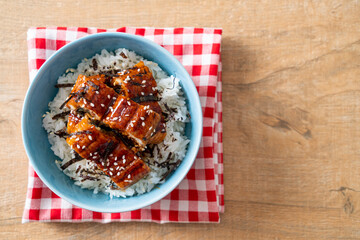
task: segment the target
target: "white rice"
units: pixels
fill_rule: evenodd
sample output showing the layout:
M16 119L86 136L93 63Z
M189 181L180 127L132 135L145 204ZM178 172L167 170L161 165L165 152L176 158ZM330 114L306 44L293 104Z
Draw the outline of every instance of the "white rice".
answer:
M102 50L101 54L96 54L92 59L85 59L78 65L76 69L68 69L65 74L58 78L58 83L75 83L79 74L92 75L96 75L102 70L122 70L130 68L140 61L143 61L150 69L157 83L157 86L161 99L159 103L163 111L169 115L166 124L167 135L163 142L154 147L152 158L149 154L141 158L147 162L151 169L150 174L124 191L112 188L113 183L110 177L103 174L92 161L86 159L75 163L71 165L63 171L68 176L73 179L75 184L83 188L93 189L94 193L102 192L110 195L110 197L125 197L148 192L157 184L162 183L164 175L168 172L169 168L157 166L167 160L174 165L184 158L189 141L184 134L185 122L188 121L188 113L183 93L178 79L172 76L169 77L155 62L148 61L135 53L126 49L117 49L114 53ZM53 145L51 148L60 159L55 161L61 171L60 166L64 164L75 157L69 146L64 139L53 133L66 128L65 122L68 118L53 120L52 117L57 114L63 112L67 108L60 110L59 108L69 95L71 88L60 88L53 101L49 103L49 110L44 116L43 121L43 125L48 133L49 142ZM95 58L98 64L97 71L91 67L93 58ZM95 181L82 179L87 175L99 179ZM122 51L128 58L123 58L120 54ZM169 113L168 109L177 109ZM164 107L166 102L168 108Z

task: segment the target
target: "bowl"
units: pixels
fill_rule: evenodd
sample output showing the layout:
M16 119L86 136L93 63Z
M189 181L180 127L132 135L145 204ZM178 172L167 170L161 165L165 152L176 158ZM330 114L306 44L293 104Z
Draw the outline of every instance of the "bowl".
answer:
M202 112L198 93L190 76L178 60L164 48L153 42L142 37L123 33L100 33L81 38L66 45L55 53L42 65L30 86L25 97L22 113L22 135L25 148L31 164L42 181L58 196L79 207L93 211L117 213L139 209L154 203L169 194L184 178L195 160L199 147L202 134ZM179 79L185 95L189 112L191 116L190 122L186 124L185 134L190 140L185 158L179 166L167 179L164 183L157 186L147 193L126 198L111 198L107 195L102 193L94 194L92 190L83 189L75 185L73 181L57 168L54 160L59 158L54 155L45 130L42 126L42 116L48 109L48 104L55 96L58 90L54 87L59 76L63 74L69 68L76 68L83 58L89 58L105 49L112 51L119 48L125 48L133 51L147 59L158 63L161 68L170 75L176 75Z

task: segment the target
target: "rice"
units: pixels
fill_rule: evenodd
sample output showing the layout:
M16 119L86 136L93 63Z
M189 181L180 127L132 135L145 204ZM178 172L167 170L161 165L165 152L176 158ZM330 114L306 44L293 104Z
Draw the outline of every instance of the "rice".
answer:
M111 52L104 50L90 59L83 59L76 69L68 69L65 74L58 78L58 84L75 83L79 74L90 75L95 75L103 71L112 69L121 71L132 67L141 60L150 69L157 83L160 99L159 104L164 112L167 116L166 129L167 134L163 142L159 144L151 146L150 150L141 157L150 167L151 171L147 176L125 190L114 189L111 178L98 169L95 163L90 160L85 159L72 164L63 171L60 167L75 157L75 155L65 140L53 133L65 129L67 118L52 119L55 115L65 111L59 109L62 103L66 100L70 93L71 88L60 88L56 96L49 104L49 111L44 115L43 122L43 126L48 133L48 138L54 153L59 159L54 160L61 171L74 180L74 184L83 188L92 189L95 194L101 192L107 194L111 197L125 197L148 192L158 184L163 183L168 173L175 168L184 158L189 141L184 134L185 124L189 119L188 112L183 92L179 83L179 79L173 76L168 76L156 63L147 60L133 52L126 49L121 48Z

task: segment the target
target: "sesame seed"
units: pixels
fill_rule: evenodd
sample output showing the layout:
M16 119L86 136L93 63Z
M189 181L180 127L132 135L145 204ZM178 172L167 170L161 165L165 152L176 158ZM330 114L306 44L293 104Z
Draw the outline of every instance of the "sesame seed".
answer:
M134 159L137 159L137 156L135 154Z
M107 162L106 166L109 166L110 164L111 163Z
M141 95L145 95L144 92L141 92Z
M84 149L85 149L85 145L81 148Z
M77 145L77 148L80 149L80 147L81 146Z
M84 100L83 100L86 105L87 103L87 102L85 98Z
M109 95L107 95L108 99L110 99L112 97Z
M140 117L141 120L144 120L144 117Z
M115 157L114 159L116 162L117 158L117 157ZM114 165L117 165L117 163L115 164L114 162Z
M96 159L96 156L91 157L94 159Z
M122 155L122 159L125 159L125 155Z
M105 107L105 105L103 104L101 104L101 107Z
M110 171L113 171L113 168L110 168Z
M126 162L126 159L123 159L123 164L127 163Z
M133 123L131 121L130 126L133 127L134 127Z
M123 115L127 117L130 115L128 114Z
M112 157L114 155L112 153L108 156Z
M99 91L95 91L96 94L99 94Z
M118 120L118 117L114 117L113 120Z
M139 68L138 71L139 72L142 70Z
M128 100L127 104L130 106L131 104Z
M152 96L153 94L154 93L150 93L148 94Z
M116 100L116 97L113 97L113 100Z
M145 126L145 124L146 123L142 122L142 126Z
M118 172L117 175L118 177L120 174L120 172Z
M92 103L90 103L90 106L92 107L96 106Z
M94 155L97 155L98 153L99 152L95 152Z
M128 176L129 180L131 177L130 173Z
M115 167L117 165L119 164L116 162L114 162ZM115 160L116 160L116 159L115 158Z
M149 129L150 131L152 129L152 125Z
M92 153L90 153L90 156L92 156Z
M143 79L142 84L145 84L146 82L146 80L144 80Z
M88 136L89 140L92 140L92 136L90 135Z
M104 162L101 162L101 165L104 166Z
M111 172L108 173L112 176L113 176L113 173Z

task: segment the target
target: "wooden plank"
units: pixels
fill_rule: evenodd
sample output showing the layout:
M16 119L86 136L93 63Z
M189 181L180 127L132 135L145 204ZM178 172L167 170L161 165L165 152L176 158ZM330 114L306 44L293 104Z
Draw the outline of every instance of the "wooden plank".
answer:
M150 1L49 1L0 1L1 30L0 37L0 160L3 166L0 170L0 192L0 239L47 239L51 238L94 239L104 238L151 239L290 239L360 238L360 186L359 182L360 154L360 103L359 99L360 53L360 10L357 1L318 2L314 1L173 1L158 0ZM22 144L20 127L21 109L28 84L26 32L30 26L91 26L107 28L115 28L123 26L146 26L169 27L180 26L223 27L222 53L223 69L225 192L226 213L221 214L221 224L170 224L162 225L147 223L116 223L103 225L91 223L76 224L42 223L20 224L25 199L27 180L27 158Z

